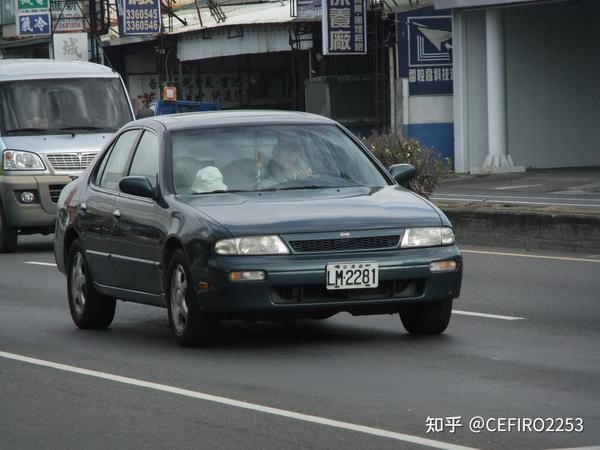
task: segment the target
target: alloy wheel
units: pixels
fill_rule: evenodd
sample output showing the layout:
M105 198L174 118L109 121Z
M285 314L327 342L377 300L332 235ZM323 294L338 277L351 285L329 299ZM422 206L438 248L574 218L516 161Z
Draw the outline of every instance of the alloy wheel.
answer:
M184 269L181 264L178 264L173 271L171 282L170 296L172 321L178 334L183 334L186 328L188 317L188 307L186 302L187 288L187 281Z

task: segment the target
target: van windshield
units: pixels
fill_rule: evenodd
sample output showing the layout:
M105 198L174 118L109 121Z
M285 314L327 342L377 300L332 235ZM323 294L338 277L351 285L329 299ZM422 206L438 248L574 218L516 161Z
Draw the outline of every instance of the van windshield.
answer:
M0 135L13 135L37 133L47 134L115 131L132 119L125 92L119 79L115 78L84 78L80 79L64 79L24 80L0 83Z

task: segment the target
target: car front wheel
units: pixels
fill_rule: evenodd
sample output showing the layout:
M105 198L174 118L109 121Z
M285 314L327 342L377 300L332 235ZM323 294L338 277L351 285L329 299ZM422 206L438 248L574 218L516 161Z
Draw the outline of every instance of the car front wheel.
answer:
M176 250L171 259L168 271L167 304L171 328L177 342L181 346L188 347L204 346L213 342L216 337L219 321L213 314L200 311L193 289L187 259L181 250Z
M75 240L70 248L68 262L68 274L67 278L69 307L72 319L76 326L82 329L98 329L107 328L111 324L114 317L116 305L116 299L99 293L95 289L91 278L84 251L79 240Z
M444 332L448 325L451 317L453 299L446 299L444 300L412 305L404 311L400 312L400 318L406 330L412 334L439 334Z

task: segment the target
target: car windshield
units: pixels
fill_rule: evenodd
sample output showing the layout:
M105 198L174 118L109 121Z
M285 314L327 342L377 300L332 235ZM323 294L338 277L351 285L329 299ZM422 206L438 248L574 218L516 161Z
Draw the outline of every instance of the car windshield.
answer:
M13 135L37 133L42 134L56 134L68 132L85 132L114 131L132 119L125 92L119 79L115 78L85 78L77 79L24 80L0 83L0 133L4 135Z
M201 194L219 192L284 190L360 186L387 186L388 181L354 141L335 125L269 125L265 126L246 126L183 130L172 133L173 182L178 194Z

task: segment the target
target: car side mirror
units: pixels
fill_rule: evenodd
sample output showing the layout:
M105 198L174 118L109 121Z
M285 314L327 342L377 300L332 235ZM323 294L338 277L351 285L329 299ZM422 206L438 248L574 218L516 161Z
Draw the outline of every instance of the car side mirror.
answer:
M154 199L156 196L156 192L152 185L147 177L139 176L128 176L123 178L119 182L119 189L124 193L136 196Z
M416 174L416 168L411 164L396 164L389 167L389 171L392 176L398 183L398 184L402 184L412 179Z

